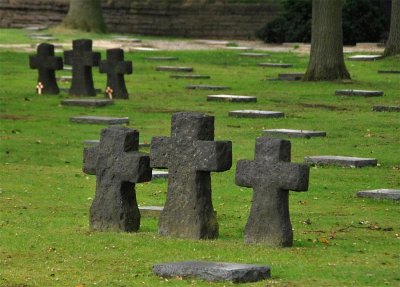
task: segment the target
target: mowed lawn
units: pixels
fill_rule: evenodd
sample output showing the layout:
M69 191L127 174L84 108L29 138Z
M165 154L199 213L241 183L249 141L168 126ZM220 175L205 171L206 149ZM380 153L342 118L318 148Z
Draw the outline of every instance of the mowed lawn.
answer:
M133 52L125 54L125 59L133 61L134 73L125 77L130 96L129 100L116 100L113 106L98 108L64 107L59 102L69 95L36 95L37 71L29 69L28 53L2 49L0 53L0 165L0 286L230 286L230 282L210 283L195 279L162 279L152 273L152 264L172 261L199 260L262 264L272 267L272 279L243 285L249 286L400 286L400 203L386 200L378 201L356 197L356 191L381 188L400 188L400 114L393 112L372 112L373 105L400 105L400 74L377 74L378 70L400 69L400 57L394 57L372 62L345 62L353 78L353 82L322 82L314 83L269 81L282 72L305 72L308 57L294 53L269 53L272 57L261 59L239 57L238 51L219 50L205 51ZM219 223L220 235L217 240L199 241L163 237L157 234L157 219L142 218L140 231L136 233L92 232L89 227L89 209L95 194L95 177L82 173L83 140L98 139L102 125L71 124L69 117L80 115L129 116L129 127L140 130L141 142L150 142L153 136L169 136L171 115L178 111L196 111L215 116L215 139L233 141L233 165L230 171L212 174L213 202ZM311 167L309 191L300 193L290 192L290 211L294 234L294 246L290 248L273 248L261 245L248 245L243 242L243 232L251 205L252 189L236 186L234 180L237 159L253 159L255 139L262 135L262 129L284 128L327 131L326 138L292 139L292 162L302 163L307 155L336 155L377 158L379 166L365 168ZM140 205L164 205L168 181L157 180L150 183L136 184L136 194ZM171 79L168 72L155 72L156 65L192 66L195 74L211 75L209 80ZM227 112L239 109L253 109L285 112L285 118L267 119L230 118ZM207 94L257 95L257 103L206 102ZM385 91L384 97L339 97L334 95L335 89L364 89ZM230 86L232 90L225 92L186 90L187 84L204 84ZM258 62L294 63L291 69L261 68ZM95 68L93 72L96 88L105 89L106 77ZM177 56L177 62L159 62L144 60L149 56ZM14 43L18 43L19 37L8 31L3 33ZM56 75L69 75L65 70ZM60 87L69 87L64 83L59 83Z

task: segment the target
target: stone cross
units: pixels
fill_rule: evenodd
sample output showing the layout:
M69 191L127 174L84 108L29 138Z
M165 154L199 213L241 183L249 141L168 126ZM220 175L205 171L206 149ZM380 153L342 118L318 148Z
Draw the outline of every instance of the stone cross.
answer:
M232 143L228 141L214 141L214 117L192 112L182 112L173 114L172 118L171 137L154 137L151 142L150 159L151 167L169 168L168 189L166 203L159 219L159 234L194 239L209 239L218 237L218 225L211 198L211 182L210 171L222 172L230 169L232 162Z
M245 243L263 243L273 246L292 246L293 236L289 213L288 198L289 194L288 190L303 191L307 191L309 178L309 168L307 165L290 163L291 153L291 145L289 141L264 137L256 138L255 155L255 160L240 160L237 162L236 175L236 184L240 186L252 187L254 191L253 196L253 201L248 221L245 228Z
M137 205L135 189L135 183L146 182L151 180L152 173L149 164L150 160L149 156L138 152L139 140L139 132L122 126L114 126L102 130L99 145L84 149L84 163L83 170L85 173L97 176L96 185L96 195L94 200L90 209L90 223L91 229L102 231L108 230L129 232L138 230L140 225L140 213Z
M73 40L73 50L65 51L64 53L65 63L72 66L72 83L69 92L70 95L78 95L95 96L96 92L93 85L92 68L94 66L98 66L101 57L100 53L96 52L92 52L92 40L85 39Z
M49 44L45 43L41 43L37 48L37 55L31 55L29 58L30 69L38 69L39 74L38 78L38 82L42 84L42 88L41 93L46 94L59 94L59 87L58 87L55 75L55 70L59 70L63 69L63 62L61 57L55 57L54 50L54 45Z
M110 87L113 91L113 97L116 98L128 99L129 97L126 87L124 78L124 74L132 74L132 61L124 61L124 50L117 48L115 49L107 49L107 60L102 60L99 65L100 73L107 73L107 87Z

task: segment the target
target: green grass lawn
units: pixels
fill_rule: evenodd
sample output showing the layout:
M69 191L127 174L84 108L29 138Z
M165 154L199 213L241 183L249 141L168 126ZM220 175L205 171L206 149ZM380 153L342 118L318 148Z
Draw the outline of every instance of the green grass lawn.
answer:
M137 52L125 54L126 60L133 60L134 74L125 77L131 99L116 101L115 105L101 108L60 107L60 100L69 96L65 94L54 96L35 94L37 71L29 69L27 53L2 50L0 54L0 158L0 286L229 286L231 283L209 283L195 279L162 279L152 274L151 268L154 263L185 260L202 260L262 264L272 266L272 279L245 286L400 286L400 203L357 198L355 194L359 190L400 187L400 117L398 113L372 113L373 104L400 105L400 75L376 74L379 69L399 69L399 58L388 58L374 62L346 62L354 83L328 82L311 83L267 81L281 72L303 72L307 64L307 57L292 53L274 53L265 61L294 63L294 69L261 68L256 65L261 59L242 58L234 51ZM217 240L199 241L160 237L157 232L157 219L142 218L140 231L135 233L91 232L88 225L89 210L95 191L95 177L82 173L83 140L98 139L102 126L69 123L69 117L79 115L130 116L130 127L140 130L141 141L150 142L153 136L169 136L171 114L177 111L199 111L215 116L215 139L233 141L233 165L230 171L212 174L214 206L218 214L220 236ZM234 185L236 160L253 158L255 139L269 128L327 130L327 138L292 139L292 162L302 162L306 155L337 155L378 158L379 167L357 169L332 167L311 167L309 191L304 193L290 192L290 210L294 233L294 246L290 248L272 248L260 245L243 244L243 231L250 210L252 190ZM193 66L196 73L210 75L210 80L169 79L169 73L155 71L156 62L143 59L152 55L180 57L176 65ZM206 102L206 95L220 92L195 91L183 89L188 84L210 84L231 86L230 94L258 96L258 102L249 104ZM153 182L135 185L139 205L163 205L168 183L162 179ZM257 109L283 111L287 117L279 119L245 119L228 117L228 112L235 109ZM334 96L334 91L339 88L384 90L385 97L370 98ZM22 36L8 30L1 30L1 43L18 43ZM95 69L94 74L95 87L105 89L106 77ZM61 88L70 84L59 83Z

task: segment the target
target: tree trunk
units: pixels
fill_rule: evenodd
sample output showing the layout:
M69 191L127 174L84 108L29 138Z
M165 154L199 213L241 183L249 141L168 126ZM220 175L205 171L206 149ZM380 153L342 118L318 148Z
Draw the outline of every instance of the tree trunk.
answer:
M400 54L400 1L396 0L392 0L391 22L389 36L384 53L384 56L391 56Z
M350 79L350 75L347 70L344 62L343 51L342 11L342 0L313 0L312 5L312 35L310 57L309 64L304 79L306 81L332 80L343 79Z
M103 17L101 7L101 0L70 0L69 10L67 15L62 22L62 26L69 28L91 32L95 32L104 33L106 30L106 26Z

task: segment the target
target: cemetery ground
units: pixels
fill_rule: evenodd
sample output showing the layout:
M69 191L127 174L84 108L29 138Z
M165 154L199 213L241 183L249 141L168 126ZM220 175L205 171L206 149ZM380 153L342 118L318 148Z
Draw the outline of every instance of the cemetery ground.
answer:
M37 71L28 68L28 53L4 48L0 52L0 158L0 286L227 286L233 283L209 283L201 280L176 278L162 279L152 274L152 266L157 263L190 260L219 261L267 265L271 267L272 278L245 286L400 286L400 207L398 201L357 198L356 192L362 190L400 187L400 118L397 112L372 112L373 105L400 106L400 79L398 74L378 74L378 70L399 70L399 57L370 62L345 62L352 77L352 82L292 82L267 80L285 72L303 73L309 59L303 54L270 52L271 56L261 62L292 63L292 69L258 67L260 59L240 57L239 51L218 49L205 51L138 51L125 53L125 60L133 60L134 74L125 76L130 100L116 100L114 105L95 108L60 106L60 100L71 97L64 93L57 95L36 95ZM150 142L153 136L170 136L171 114L178 111L197 111L215 116L215 140L231 140L233 147L233 164L230 171L212 174L212 196L219 224L219 238L215 240L188 240L163 237L157 234L157 218L142 218L138 233L92 232L89 228L89 209L94 197L96 178L82 173L83 141L90 139L98 139L103 126L70 123L70 116L87 115L130 117L129 127L140 130L140 142ZM378 167L346 168L332 166L311 168L309 191L302 193L290 192L290 211L294 234L294 245L290 248L272 248L261 245L244 244L243 231L251 208L252 189L235 186L235 163L240 159L253 159L255 139L262 135L263 130L281 128L327 131L327 137L305 138L292 138L292 162L301 163L307 155L336 155L377 158ZM152 182L135 185L139 206L163 206L166 196L167 180L158 179ZM207 95L219 93L215 91L184 89L188 84L202 84L230 86L229 94L257 96L257 103L207 102ZM166 63L144 60L153 56L179 57L172 65L193 67L195 74L210 75L211 79L171 79L168 72L157 72L155 67ZM285 118L234 118L228 116L229 111L241 109L280 111L285 113ZM384 90L384 97L335 97L336 89ZM0 30L2 43L29 43L18 30ZM104 90L107 77L93 68L95 87ZM68 75L69 71L58 71L57 76ZM69 83L58 82L60 87L69 87ZM98 35L82 35L96 40ZM60 39L73 38L56 34ZM150 148L141 148L146 153Z

